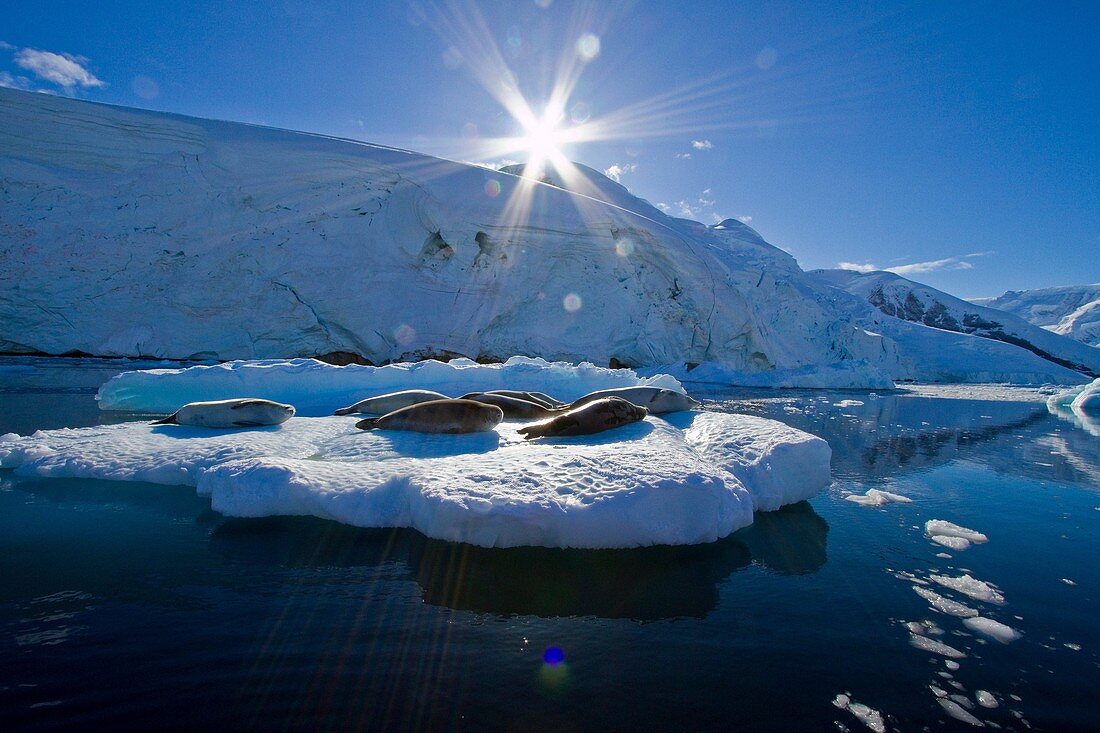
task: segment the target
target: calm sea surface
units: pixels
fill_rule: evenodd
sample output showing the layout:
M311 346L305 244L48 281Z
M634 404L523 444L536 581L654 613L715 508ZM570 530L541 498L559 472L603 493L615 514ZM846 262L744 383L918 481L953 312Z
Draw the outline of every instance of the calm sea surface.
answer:
M0 730L102 729L349 730L865 730L881 721L886 730L969 730L959 713L1011 730L1100 728L1100 645L1097 559L1100 555L1100 437L1047 411L1030 393L918 390L886 394L795 391L707 393L706 408L769 416L826 438L833 447L834 484L811 501L757 517L755 525L713 545L621 551L491 550L430 540L412 531L362 530L306 518L232 519L219 516L192 489L135 483L22 477L0 469ZM99 413L93 400L96 386L121 367L118 363L0 361L0 433L90 425L127 417ZM952 615L934 610L914 588L941 594L1023 634L1010 644L983 636ZM989 541L958 552L930 541L923 525L936 518L984 532ZM942 583L967 575L994 587L1004 604L977 599ZM844 498L873 488L912 500L866 507Z

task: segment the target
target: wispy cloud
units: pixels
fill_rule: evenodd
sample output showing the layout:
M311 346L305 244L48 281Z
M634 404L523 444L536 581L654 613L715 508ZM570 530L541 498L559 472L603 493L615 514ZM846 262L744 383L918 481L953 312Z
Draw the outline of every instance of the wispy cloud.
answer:
M105 87L107 84L92 74L86 67L88 60L84 57L64 53L60 54L28 48L16 50L14 57L15 64L32 73L39 78L70 91L78 87L83 88Z
M623 174L636 172L637 164L628 164L622 165L614 164L604 171L604 174L613 181L619 183Z
M14 76L6 71L0 71L0 87L5 87L10 88L27 90L31 88L31 82L27 77L21 76Z
M750 215L743 215L736 217L736 218L743 223L747 224L753 220L753 217Z
M836 266L841 269L850 270L865 273L880 270L904 276L947 270L969 270L975 268L970 259L990 255L993 251L986 251L933 260L882 268L870 263L859 263L841 262Z
M680 159L691 159L693 154L689 153L677 153L676 155L675 153L675 158Z
M659 202L654 205L663 212L667 214L671 212L672 208L667 203Z
M709 150L714 147L712 142L708 138L703 140L693 140L691 144L694 149L699 150Z

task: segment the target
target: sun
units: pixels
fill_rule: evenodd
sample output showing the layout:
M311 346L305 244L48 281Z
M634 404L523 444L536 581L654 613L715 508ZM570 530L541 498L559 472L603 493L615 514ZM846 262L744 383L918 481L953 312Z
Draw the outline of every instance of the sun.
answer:
M530 177L539 177L548 162L558 168L567 161L562 149L568 143L576 141L577 136L575 128L563 126L564 113L552 107L548 107L540 117L523 115L520 120L525 132L519 141L520 148L528 153L528 159L526 167Z

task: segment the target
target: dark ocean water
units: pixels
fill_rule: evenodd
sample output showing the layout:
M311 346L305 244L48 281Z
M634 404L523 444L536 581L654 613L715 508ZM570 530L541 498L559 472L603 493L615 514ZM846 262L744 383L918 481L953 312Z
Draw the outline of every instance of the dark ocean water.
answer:
M1032 402L890 394L744 391L709 395L706 408L766 415L827 438L834 448L834 484L811 501L757 517L754 525L712 545L623 551L491 550L431 540L413 531L361 530L307 518L229 519L215 513L189 488L103 481L28 478L0 469L0 730L107 729L351 730L866 730L858 716L833 704L840 693L881 713L885 729L968 730L940 701L940 693L978 719L1010 729L1094 729L1100 722L1097 556L1100 549L1100 439ZM92 395L111 367L86 365L0 375L0 434L127 419L99 414ZM976 634L955 617L934 611L912 587L933 589L1023 633L1008 645ZM928 519L944 519L986 533L990 541L958 553L931 542L923 531ZM1005 605L973 600L930 579L967 575L997 586ZM921 633L966 655L953 660L912 646L908 622L926 622ZM843 498L875 488L905 496L912 502L862 507ZM999 707L978 705L977 691L989 692Z

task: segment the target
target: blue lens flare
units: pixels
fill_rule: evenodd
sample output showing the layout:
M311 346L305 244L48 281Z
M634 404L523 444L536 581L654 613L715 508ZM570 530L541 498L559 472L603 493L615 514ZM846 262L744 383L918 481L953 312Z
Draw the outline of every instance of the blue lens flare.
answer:
M564 651L559 647L555 646L551 646L544 651L543 658L545 663L549 665L554 666L561 664L564 660Z

